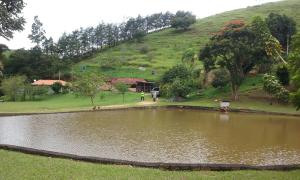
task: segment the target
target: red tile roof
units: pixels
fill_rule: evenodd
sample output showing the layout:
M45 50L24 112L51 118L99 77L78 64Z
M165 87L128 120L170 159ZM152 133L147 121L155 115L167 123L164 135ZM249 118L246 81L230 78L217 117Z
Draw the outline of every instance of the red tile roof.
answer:
M113 84L122 83L129 85L137 84L139 82L148 82L144 79L140 78L113 78L109 81Z
M64 86L65 86L67 82L62 80L38 80L34 82L33 81L32 85L43 86L50 86L54 84L55 82L59 82Z

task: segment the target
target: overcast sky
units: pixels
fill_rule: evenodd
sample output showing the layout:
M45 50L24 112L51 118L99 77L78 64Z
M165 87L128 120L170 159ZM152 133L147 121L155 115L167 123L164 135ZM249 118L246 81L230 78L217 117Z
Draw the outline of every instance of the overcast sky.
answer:
M24 31L15 34L13 40L7 41L0 37L0 43L3 43L7 45L12 49L23 48L29 48L32 46L27 37L31 30L31 25L33 21L33 16L38 15L46 31L46 37L52 36L56 41L63 32L70 32L81 27L94 26L102 21L112 23L118 23L123 21L130 17L135 17L140 14L144 16L155 13L169 11L174 13L178 10L190 11L195 14L197 18L201 18L216 14L221 12L269 2L278 1L276 0L83 0L24 0L26 4L24 11L24 16L27 22Z

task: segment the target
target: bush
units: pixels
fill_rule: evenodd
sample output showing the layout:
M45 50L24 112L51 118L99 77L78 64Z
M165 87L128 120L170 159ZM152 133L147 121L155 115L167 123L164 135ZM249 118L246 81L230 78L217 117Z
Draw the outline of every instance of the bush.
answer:
M173 67L164 73L161 79L161 82L162 84L171 83L177 78L182 79L190 79L188 78L192 76L192 71L188 68L182 64L181 64Z
M297 92L292 94L292 98L290 99L292 99L292 103L296 106L297 110L297 112L300 108L300 88Z
M55 94L60 94L58 93L62 92L63 86L60 82L56 82L52 85L51 86L52 91L53 90Z
M225 69L221 68L223 69L218 69L214 71L214 78L212 82L212 86L215 88L224 88L230 81L230 76L229 72Z
M24 76L12 76L12 77L4 79L2 82L1 88L3 91L7 99L7 100L12 101L16 101L22 99L24 99L25 91L25 86L27 78Z
M279 66L278 66L276 70L276 75L281 84L285 86L289 85L289 72L287 67L283 65Z
M31 100L35 100L40 98L48 93L48 89L50 88L42 86L37 86L27 85L26 88L26 96L28 96L28 99Z
M272 96L273 96L279 101L277 102L287 103L289 100L289 91L284 88L276 78L276 77L271 75L265 74L263 78L263 87L266 92Z
M161 87L160 85L162 95L168 98L175 98L175 100L179 99L180 98L184 98L195 89L197 85L197 81L193 78L193 73L190 69L183 65L177 65L172 68L168 71L164 73L163 77L161 79Z

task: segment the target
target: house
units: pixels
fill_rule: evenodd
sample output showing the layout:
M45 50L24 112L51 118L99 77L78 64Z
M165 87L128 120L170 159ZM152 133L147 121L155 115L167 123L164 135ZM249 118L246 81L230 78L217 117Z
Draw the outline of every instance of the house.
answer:
M136 88L136 92L141 92L141 91L145 92L149 92L154 88L155 84L152 82L137 82Z
M142 82L146 83L147 81L145 79L139 78L112 78L110 81L111 84L114 85L119 83L123 83L127 85L131 88L136 88L136 86L138 82Z
M123 83L129 86L131 90L138 92L144 91L145 92L151 92L149 91L153 88L153 84L155 83L148 82L144 79L140 78L113 78L109 80L109 84L110 82L111 86L113 86L119 83Z
M32 84L32 85L37 86L50 86L57 82L61 83L63 85L61 86L66 86L67 82L62 80L35 80Z

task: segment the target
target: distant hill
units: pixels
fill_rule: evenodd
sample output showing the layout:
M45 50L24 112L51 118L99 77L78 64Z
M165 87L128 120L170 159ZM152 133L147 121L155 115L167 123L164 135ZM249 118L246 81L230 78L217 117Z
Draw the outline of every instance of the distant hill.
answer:
M241 19L250 22L253 17L256 16L266 17L271 12L283 14L294 18L297 23L298 29L300 29L300 0L286 0L283 1L271 3L230 11L205 18L197 20L197 23L192 26L191 30L182 32L179 32L173 29L167 29L147 35L142 43L132 41L130 42L126 42L97 54L90 58L84 60L74 66L74 71L86 71L99 73L103 73L111 77L130 77L145 78L150 80L154 80L158 78L160 74L174 65L180 62L183 52L189 48L194 48L196 53L207 43L212 34L220 29L228 21L236 19ZM201 66L200 61L198 66Z

